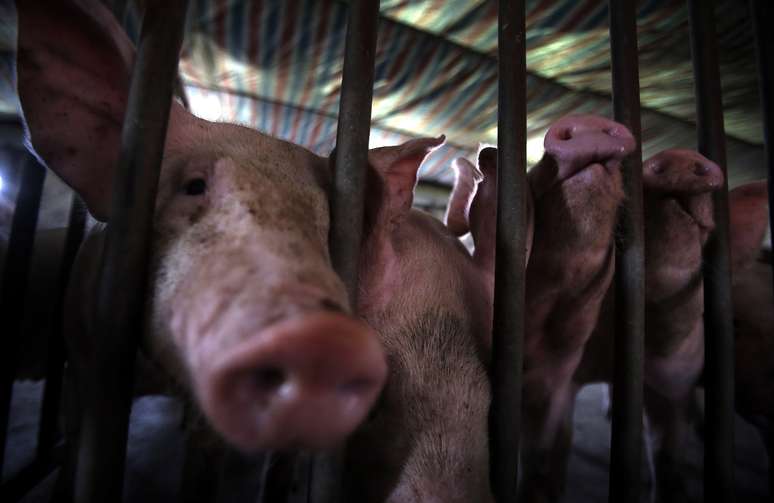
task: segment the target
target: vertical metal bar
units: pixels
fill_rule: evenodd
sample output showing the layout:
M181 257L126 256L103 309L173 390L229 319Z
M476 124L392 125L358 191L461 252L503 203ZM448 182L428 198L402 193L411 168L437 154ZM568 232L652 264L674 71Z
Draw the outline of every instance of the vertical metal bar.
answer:
M45 168L38 163L33 156L26 154L21 161L23 165L20 185L13 216L0 293L0 319L3 325L2 348L0 352L0 474L3 468L5 448L13 384L16 372L16 365L22 340L21 328L24 310L24 301L41 197L45 175Z
M374 66L378 26L379 0L360 0L349 4L349 17L347 30L339 114L333 188L330 201L331 224L329 236L329 243L333 267L345 283L353 310L357 308L357 295L359 256L362 236L364 205L364 195L367 170L374 74ZM316 503L337 502L341 500L341 452L332 452L315 456L310 489L312 502Z
M714 502L733 502L734 492L733 484L734 456L733 448L734 428L734 344L733 333L729 244L728 195L725 140L718 55L714 17L714 0L689 0L690 42L694 69L697 118L698 151L721 167L724 174L724 186L713 195L715 229L705 247L704 264L705 391L706 395L705 424L705 458L704 487L706 495L712 495Z
M628 127L636 139L636 150L622 162L625 203L618 220L615 285L615 325L611 448L609 483L609 501L639 501L641 489L641 460L643 389L644 315L644 248L641 134L636 6L636 0L609 0L614 119Z
M750 0L750 11L754 29L758 61L759 83L763 124L765 159L768 177L769 217L771 235L774 236L774 85L774 39L768 31L774 22L774 4L769 0ZM774 282L774 262L772 268L772 282ZM774 490L774 480L771 480L771 489ZM774 473L774 470L769 470L770 474Z
M121 500L125 460L128 424L132 393L134 363L139 333L142 329L144 298L146 289L150 232L174 82L176 76L187 4L186 0L149 2L143 21L141 37L131 83L122 136L121 156L117 168L110 216L102 262L98 289L95 324L101 344L95 348L93 384L83 414L76 481L76 501L95 503Z
M490 479L494 496L500 502L512 502L516 500L521 420L521 399L525 295L526 203L527 188L526 183L526 54L525 1L499 0L498 12L498 206L496 226L496 252L491 384L492 396L489 421Z
M71 205L63 255L60 267L57 288L57 302L54 312L54 321L48 344L47 368L41 409L40 424L38 434L37 457L41 459L46 459L57 440L57 430L64 372L65 346L61 320L63 315L65 293L69 280L71 269L84 235L86 224L87 209L85 205L77 195L73 195L73 199Z

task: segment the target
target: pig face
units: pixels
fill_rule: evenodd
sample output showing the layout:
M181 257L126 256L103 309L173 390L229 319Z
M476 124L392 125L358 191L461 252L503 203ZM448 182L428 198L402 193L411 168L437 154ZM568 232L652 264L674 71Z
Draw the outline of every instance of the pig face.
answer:
M189 386L212 426L228 441L242 449L305 447L318 448L338 443L358 425L379 393L386 374L385 358L373 331L351 314L343 285L332 269L328 253L328 162L299 147L235 125L212 123L196 118L173 102L158 190L153 234L147 346L181 382ZM41 158L82 196L94 216L107 219L134 49L111 15L98 2L19 2L18 87L32 144Z
M651 198L655 196L673 206L670 211L681 213L699 228L701 235L701 243L704 244L709 234L714 228L712 193L723 185L723 174L718 166L695 151L683 149L669 149L654 156L643 163L643 186Z
M545 156L528 174L529 183L536 205L541 205L541 211L536 211L536 218L553 223L551 233L595 237L607 241L606 232L599 233L600 228L613 228L605 224L614 219L615 211L623 196L620 166L622 159L635 149L635 141L630 132L622 125L604 118L590 115L579 115L562 117L547 131L544 142ZM536 227L541 225L536 220Z
M694 151L681 149L671 149L658 154L643 162L643 187L644 193L646 246L646 298L649 304L656 306L696 283L701 265L702 249L714 227L712 193L723 185L723 174L718 166ZM700 315L701 306L699 302L695 307Z

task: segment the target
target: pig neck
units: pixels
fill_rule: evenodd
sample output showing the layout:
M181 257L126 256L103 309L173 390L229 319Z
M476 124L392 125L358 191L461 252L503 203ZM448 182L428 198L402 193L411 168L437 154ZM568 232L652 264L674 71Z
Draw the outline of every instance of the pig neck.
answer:
M536 356L545 352L557 355L572 353L583 346L595 326L601 304L612 277L614 261L613 232L616 210L620 199L617 194L600 193L593 184L579 187L571 178L535 200L534 243L527 270L527 312L531 313L527 320L526 344L528 352Z
M655 355L666 355L677 351L686 338L700 336L703 310L703 289L701 269L702 251L702 231L690 217L685 213L674 199L664 199L657 196L646 195L645 207L646 315L646 351Z
M390 373L378 405L369 420L359 429L348 443L347 458L349 491L357 501L367 503L436 501L455 502L491 502L488 486L488 455L486 427L489 399L489 383L485 367L476 355L477 348L464 312L452 312L443 306L405 306L396 303L373 322L382 328L378 331L389 359ZM408 309L412 323L396 327L392 320L406 317Z

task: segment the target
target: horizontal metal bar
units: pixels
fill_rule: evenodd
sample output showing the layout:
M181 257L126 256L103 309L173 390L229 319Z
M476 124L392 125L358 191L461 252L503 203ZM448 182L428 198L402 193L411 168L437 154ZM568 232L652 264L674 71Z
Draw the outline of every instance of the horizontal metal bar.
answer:
M500 0L498 14L498 199L496 229L496 250L491 382L492 396L490 410L489 440L490 450L490 477L493 493L499 502L513 502L517 496L517 481L521 424L521 414L523 343L525 324L525 267L527 212L526 151L527 130L526 113L526 52L525 1Z
M100 345L95 348L95 368L89 382L94 384L83 413L76 482L76 502L95 503L120 500L122 495L128 424L132 393L134 363L138 338L143 328L142 323L148 268L148 254L153 213L170 107L177 70L187 4L187 0L172 0L165 2L147 2L135 67L133 72L122 136L121 153L114 184L112 204L98 288L95 323Z

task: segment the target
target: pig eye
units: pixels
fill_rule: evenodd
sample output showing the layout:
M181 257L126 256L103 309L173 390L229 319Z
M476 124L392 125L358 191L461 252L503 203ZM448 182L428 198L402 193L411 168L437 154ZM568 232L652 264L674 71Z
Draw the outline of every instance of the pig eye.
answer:
M206 190L206 181L202 178L194 178L185 183L183 189L186 195L193 196L202 195Z

